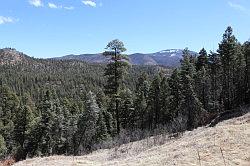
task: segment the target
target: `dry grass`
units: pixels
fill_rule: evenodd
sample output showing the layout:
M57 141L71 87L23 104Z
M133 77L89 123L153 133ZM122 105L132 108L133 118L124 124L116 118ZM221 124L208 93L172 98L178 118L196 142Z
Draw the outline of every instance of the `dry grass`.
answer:
M29 159L15 164L15 166L80 166L91 165L95 166L100 165L106 166L115 165L134 165L132 166L141 165L183 165L190 166L194 165L211 166L235 165L250 166L250 113L249 113L241 117L225 121L212 128L208 128L202 127L190 132L185 132L181 138L176 138L169 140L166 136L161 135L125 145L115 148L107 150L99 150L88 155L75 157L56 156L45 158L39 158Z

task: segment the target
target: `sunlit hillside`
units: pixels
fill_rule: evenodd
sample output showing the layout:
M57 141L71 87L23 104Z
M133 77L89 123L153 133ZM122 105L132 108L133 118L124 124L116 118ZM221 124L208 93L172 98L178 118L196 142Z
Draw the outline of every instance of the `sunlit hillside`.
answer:
M124 145L108 150L100 150L85 156L71 157L57 156L45 158L36 158L17 163L15 166L32 166L36 165L45 166L49 165L52 166L63 166L98 165L144 165L185 165L189 166L194 165L205 165L212 166L235 165L250 166L250 112L242 117L236 118L219 123L217 126L210 128L202 127L190 132L186 132L179 138L170 139L163 135Z

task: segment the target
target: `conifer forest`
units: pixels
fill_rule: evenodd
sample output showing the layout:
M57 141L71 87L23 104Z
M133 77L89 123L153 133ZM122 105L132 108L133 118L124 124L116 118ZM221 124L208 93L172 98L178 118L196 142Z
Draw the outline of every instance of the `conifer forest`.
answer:
M130 63L130 58L125 53L127 48L122 41L116 39L108 42L101 55L109 59L108 63L91 63L75 60L45 59L37 59L18 52L18 58L9 61L5 54L6 50L17 52L14 48L0 49L0 106L0 159L12 156L17 161L37 156L68 155L83 155L98 149L109 148L126 143L140 140L163 132L172 133L179 133L209 124L218 115L229 110L233 110L239 107L250 104L250 40L240 44L234 35L232 27L227 27L219 42L217 50L213 52L203 48L196 54L190 53L187 47L183 50L180 65L175 67L140 65L134 65Z

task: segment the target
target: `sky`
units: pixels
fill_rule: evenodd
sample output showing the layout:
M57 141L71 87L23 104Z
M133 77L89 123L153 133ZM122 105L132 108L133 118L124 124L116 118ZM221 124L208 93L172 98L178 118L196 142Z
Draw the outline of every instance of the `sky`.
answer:
M103 52L108 42L114 39L118 39L124 42L128 54L133 53L150 53L168 49L182 49L186 47L193 51L198 51L203 47L208 50L216 51L218 45L227 26L232 26L236 37L238 41L243 42L250 39L250 0L0 0L0 48L10 47L22 52L30 56L40 58L56 57L71 54L96 53Z

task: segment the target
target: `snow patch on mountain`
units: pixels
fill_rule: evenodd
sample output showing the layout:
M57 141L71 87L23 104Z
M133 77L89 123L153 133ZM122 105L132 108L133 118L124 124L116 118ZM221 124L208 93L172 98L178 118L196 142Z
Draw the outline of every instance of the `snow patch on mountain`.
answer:
M169 53L176 53L182 50L178 49L169 49L167 50L163 50L159 52L160 54Z

